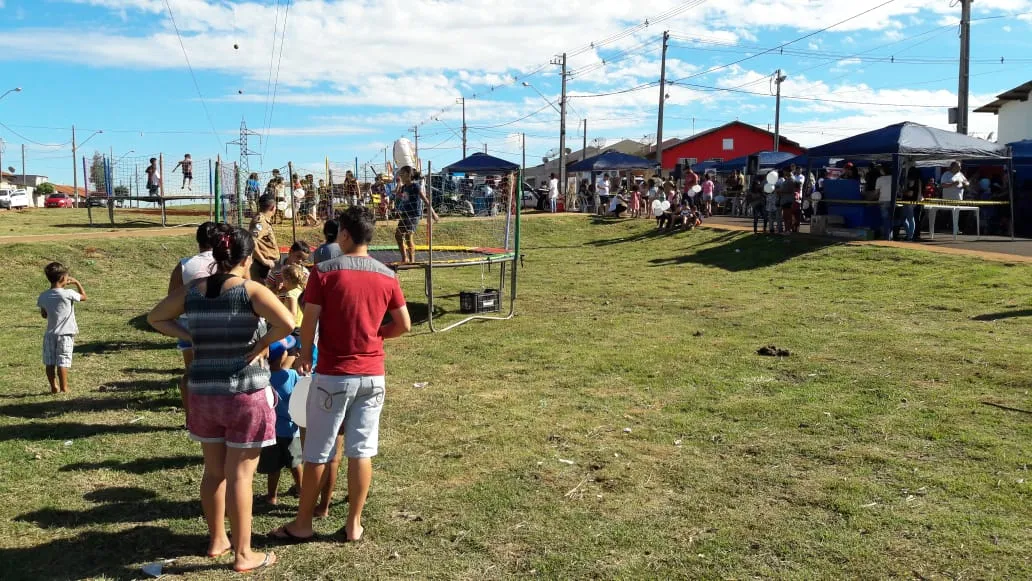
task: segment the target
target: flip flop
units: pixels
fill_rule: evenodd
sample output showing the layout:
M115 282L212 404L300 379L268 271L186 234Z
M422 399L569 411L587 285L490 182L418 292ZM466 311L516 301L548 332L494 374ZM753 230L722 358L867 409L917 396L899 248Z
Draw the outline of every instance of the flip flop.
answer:
M261 569L270 567L275 564L277 560L274 553L271 552L267 552L263 561L257 566L246 569L240 569L235 566L233 568L235 572L243 574L251 573Z
M291 545L307 543L317 540L317 534L307 537L300 537L291 532L287 526L284 525L268 533L268 538L282 544Z

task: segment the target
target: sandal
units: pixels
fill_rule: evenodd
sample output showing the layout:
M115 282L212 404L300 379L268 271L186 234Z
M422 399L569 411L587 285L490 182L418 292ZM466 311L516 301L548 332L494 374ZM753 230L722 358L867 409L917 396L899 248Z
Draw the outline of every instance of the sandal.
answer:
M257 566L245 569L236 568L235 564L233 568L235 572L245 574L254 572L261 569L270 567L275 564L277 561L275 554L271 552L267 552L263 561Z
M317 535L313 533L313 535L306 537L299 536L291 532L287 525L284 525L268 533L268 538L283 544L291 545L307 543L317 540Z

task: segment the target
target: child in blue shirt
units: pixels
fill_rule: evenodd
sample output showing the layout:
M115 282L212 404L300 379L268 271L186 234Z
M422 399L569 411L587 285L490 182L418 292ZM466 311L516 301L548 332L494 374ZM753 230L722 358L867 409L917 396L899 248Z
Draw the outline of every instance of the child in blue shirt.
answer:
M269 361L271 373L271 385L277 396L276 411L276 444L262 449L257 470L261 474L268 474L268 493L263 500L275 506L278 502L278 487L282 468L289 468L294 480L294 490L300 491L302 454L299 427L292 420L289 414L290 398L299 379L297 372L284 366L288 363L288 352L296 346L296 341L291 335L269 347Z

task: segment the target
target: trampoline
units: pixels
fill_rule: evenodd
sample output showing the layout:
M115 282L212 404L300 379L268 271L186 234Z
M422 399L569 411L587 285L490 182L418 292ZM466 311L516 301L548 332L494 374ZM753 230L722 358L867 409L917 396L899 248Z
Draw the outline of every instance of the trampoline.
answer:
M485 248L454 246L434 246L431 253L431 247L426 245L416 246L416 262L408 263L401 262L401 254L397 246L390 246L383 245L370 247L369 253L372 257L395 270L407 270L427 268L431 265L438 268L451 266L455 267L488 264L512 260L516 258L514 252L499 248Z

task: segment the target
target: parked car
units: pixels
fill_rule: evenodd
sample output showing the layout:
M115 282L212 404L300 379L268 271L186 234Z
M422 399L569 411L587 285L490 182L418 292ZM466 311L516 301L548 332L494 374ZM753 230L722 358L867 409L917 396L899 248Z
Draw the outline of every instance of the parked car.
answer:
M98 207L102 208L107 206L107 202L108 198L105 196L91 196L86 199L86 207Z
M27 191L23 189L17 190L6 190L0 190L0 208L7 209L21 209L29 206L29 197Z
M74 207L74 200L66 194L60 193L53 193L46 198L44 205L47 208L70 208Z

